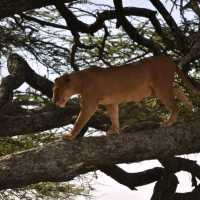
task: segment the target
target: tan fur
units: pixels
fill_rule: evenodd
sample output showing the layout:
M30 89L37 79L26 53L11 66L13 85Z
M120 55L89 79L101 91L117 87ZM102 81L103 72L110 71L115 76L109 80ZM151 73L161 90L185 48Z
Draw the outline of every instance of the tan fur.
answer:
M80 131L96 110L99 104L105 105L108 111L112 124L111 130L108 133L119 133L119 118L118 105L123 102L127 102L131 101L138 102L146 97L153 96L158 97L170 112L170 118L163 123L167 126L171 125L176 122L178 112L178 108L175 102L175 97L182 101L185 106L191 110L193 109L193 105L185 95L181 89L177 87L173 87L174 76L176 72L190 88L194 89L187 78L176 66L168 56L158 56L145 59L143 61L136 63L124 65L118 67L106 68L92 68L69 74L65 74L55 80L55 84L53 90L53 100L58 106L63 107L71 96L77 94L81 95L82 103L81 110L71 133L65 134L65 139L70 140L74 139L78 135Z

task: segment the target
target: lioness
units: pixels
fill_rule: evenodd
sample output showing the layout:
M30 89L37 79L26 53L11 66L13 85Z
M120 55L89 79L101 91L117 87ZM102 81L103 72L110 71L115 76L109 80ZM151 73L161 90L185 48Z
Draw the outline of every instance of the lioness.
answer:
M170 118L163 123L167 126L172 125L176 120L178 112L178 108L175 101L176 96L188 109L192 110L193 106L187 97L180 88L173 86L174 76L176 72L182 80L192 89L194 88L188 79L178 68L170 58L166 56L158 56L154 57L148 58L136 63L123 65L118 67L104 68L91 68L69 74L66 73L58 78L55 79L55 83L53 89L53 102L60 107L64 107L69 98L73 95L77 94L81 95L82 102L81 103L81 111L75 123L73 130L69 133L65 134L64 138L68 140L74 140L80 131L96 110L98 105L101 104L105 105L108 111L112 123L111 130L108 132L115 134L119 133L119 116L118 105L123 102L127 102L131 101L138 102L146 97L153 96L158 97L170 112Z

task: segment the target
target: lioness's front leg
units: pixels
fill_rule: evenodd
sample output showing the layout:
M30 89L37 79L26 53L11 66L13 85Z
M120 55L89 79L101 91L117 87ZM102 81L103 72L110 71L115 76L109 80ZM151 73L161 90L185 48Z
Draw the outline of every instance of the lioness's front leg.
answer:
M68 133L64 134L63 139L70 140L72 140L76 138L76 137L87 122L96 110L97 108L97 102L95 101L90 101L90 99L86 99L88 100L86 101L83 99L81 107L81 110L72 130L71 133Z
M108 104L110 105L106 105L106 109L107 107L108 114L111 120L111 129L107 131L107 134L119 134L119 113L118 104Z

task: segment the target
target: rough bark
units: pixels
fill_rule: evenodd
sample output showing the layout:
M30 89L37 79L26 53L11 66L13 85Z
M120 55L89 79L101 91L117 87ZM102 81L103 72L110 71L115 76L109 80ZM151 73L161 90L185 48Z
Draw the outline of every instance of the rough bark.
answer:
M0 108L1 108L12 100L13 90L18 88L22 83L26 82L31 86L37 90L38 90L43 94L50 98L52 97L52 92L53 82L52 82L44 77L40 76L41 75L36 74L34 70L32 70L28 63L22 57L17 54L11 54L8 59L7 65L10 75L2 79L0 86Z
M166 159L174 155L194 153L200 151L200 139L199 128L200 130L199 118L185 124L178 124L169 128L158 128L136 132L124 133L116 137L114 136L107 136L82 138L73 142L59 141L45 145L36 149L34 149L14 154L1 158L0 163L0 189L19 187L34 183L41 181L60 181L68 180L82 173L98 168L94 166L108 165L127 162L125 163L135 162L152 159Z

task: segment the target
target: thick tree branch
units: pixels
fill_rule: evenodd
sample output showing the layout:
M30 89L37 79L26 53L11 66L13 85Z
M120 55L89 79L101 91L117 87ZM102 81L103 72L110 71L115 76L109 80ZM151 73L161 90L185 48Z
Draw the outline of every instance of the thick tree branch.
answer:
M62 109L52 106L45 108L40 111L36 111L36 112L31 114L29 113L15 113L12 115L6 113L10 113L9 104L7 108L4 108L6 111L0 114L0 122L1 126L0 127L1 131L0 133L0 137L19 135L24 135L34 133L38 133L38 132L59 127L70 124L74 123L75 120L79 112L79 105L77 101L71 100L73 101L68 102L66 108ZM108 117L100 111L95 113L95 114L90 120L88 124L88 126L98 129L104 130L107 129L109 122ZM11 109L13 109L12 106Z
M1 115L0 118L1 126L1 130L0 137L11 136L17 135L34 133L62 126L70 123L71 121L71 117L77 113L72 111L77 111L77 109L69 109L71 108L69 105L67 112L64 108L63 110L59 109L52 109L34 114L24 114L12 116L6 115Z
M0 89L0 108L11 101L13 96L13 90L18 88L23 82L22 77L18 77L10 75L6 77L1 80Z
M200 178L200 166L196 163L197 162L192 160L181 158L168 158L170 159L163 160L159 160L164 167L169 170L171 171L169 172L176 173L177 171L181 171L181 170L189 172L194 176L198 178L199 180Z
M9 0L1 0L0 3L0 19L4 18L5 17L11 16L15 14L20 13L25 11L34 9L44 7L49 5L53 5L55 1L56 0L29 0L31 1L23 0L15 0L17 1ZM61 0L59 1L66 2L72 2L75 0Z
M136 187L144 185L157 181L163 175L165 171L164 168L157 167L152 169L146 170L142 172L134 173L128 173L116 165L111 165L113 166L105 166L103 167L99 166L99 169L107 175L114 179L115 180L119 183L124 185L128 187L129 189L134 190L136 189Z
M196 178L200 179L199 174L200 176L200 167L195 161L187 159L176 157L177 158L172 158L165 160L161 161L161 162L165 168L157 167L140 172L134 173L129 173L125 171L119 167L115 165L105 166L98 166L99 169L107 175L111 177L119 183L124 185L131 189L132 190L136 189L136 187L144 185L155 182L156 181L162 181L164 176L170 175L169 173L170 171L171 175L176 173L180 171L186 171L192 174L193 177L198 177Z
M9 103L12 99L13 94L13 90L18 88L22 84L24 83L25 79L24 66L21 64L23 59L21 57L17 57L12 55L10 56L9 56L7 65L8 67L8 71L11 74L1 80L0 89L0 108L7 103Z
M0 85L0 108L11 100L12 94L14 89L17 89L22 83L26 82L31 86L42 93L50 98L52 97L52 91L53 83L47 79L35 73L35 71L31 69L27 62L22 57L17 54L11 54L8 59L7 66L8 64L8 70L10 74L6 77L2 79L2 81Z
M41 147L15 154L9 155L0 159L0 189L19 187L34 183L41 181L55 181L68 180L82 173L97 169L97 166L107 165L128 162L126 163L159 158L160 159L165 159L172 156L180 154L186 154L200 151L200 138L199 129L200 129L199 118L186 124L181 124L168 128L157 128L152 130L148 130L135 132L125 133L118 136L107 136L82 138L73 142L59 141L45 145Z

